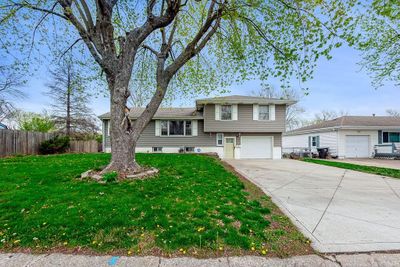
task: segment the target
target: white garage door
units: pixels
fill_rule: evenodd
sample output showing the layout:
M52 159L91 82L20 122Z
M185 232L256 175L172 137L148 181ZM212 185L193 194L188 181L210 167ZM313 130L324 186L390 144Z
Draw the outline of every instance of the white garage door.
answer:
M241 158L272 158L272 137L270 136L242 136L241 139Z
M353 158L364 157L368 157L370 156L369 149L369 136L357 136L347 135L346 138L346 157Z

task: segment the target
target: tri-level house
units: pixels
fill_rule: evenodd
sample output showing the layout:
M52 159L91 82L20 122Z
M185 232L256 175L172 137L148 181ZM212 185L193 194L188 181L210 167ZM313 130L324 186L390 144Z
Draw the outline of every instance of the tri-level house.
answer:
M229 96L202 99L196 100L195 108L159 108L152 120L145 129L139 140L136 151L149 153L156 152L176 153L181 152L204 153L215 152L222 158L249 159L253 158L280 159L282 152L282 134L285 130L286 107L296 102L289 100L235 95ZM110 116L107 112L99 117L103 122L103 151L111 152L109 124ZM139 116L144 108L132 108L130 115L132 121Z

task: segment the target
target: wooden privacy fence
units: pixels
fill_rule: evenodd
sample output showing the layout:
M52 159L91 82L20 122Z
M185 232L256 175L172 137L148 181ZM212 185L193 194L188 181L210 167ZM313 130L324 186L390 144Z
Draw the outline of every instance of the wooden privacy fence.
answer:
M85 141L70 141L70 152L81 153L93 153L101 151L101 147L99 147L99 143L95 140L89 140Z
M24 155L32 155L39 154L39 145L44 141L52 138L56 136L56 133L51 133L31 132L15 130L4 129L0 129L0 157L10 156L19 154ZM69 153L90 153L97 152L101 151L101 145L95 140L90 140L86 141L71 141L70 146Z
M11 155L22 154L26 155L31 154L39 154L39 145L44 141L54 137L54 133L29 132L16 130L2 129L0 132L0 157L9 156Z

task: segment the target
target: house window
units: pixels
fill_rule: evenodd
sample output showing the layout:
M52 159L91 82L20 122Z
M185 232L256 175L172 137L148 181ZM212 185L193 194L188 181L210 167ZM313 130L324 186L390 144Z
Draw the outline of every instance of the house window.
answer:
M192 122L190 121L185 121L185 135L189 135L188 136L192 135Z
M224 137L223 133L217 133L216 138L217 146L223 146L223 141Z
M312 136L311 139L311 146L314 147L319 147L319 136Z
M155 152L162 152L162 147L152 147L152 151Z
M160 122L161 132L161 136L192 136L192 121L176 120L166 120Z
M267 105L260 105L259 108L259 120L269 120L269 106Z
M222 105L221 108L221 120L232 120L232 106L230 105Z
M161 135L164 136L168 136L168 121L161 121Z
M400 132L383 132L383 143L395 143L400 142Z
M178 135L184 135L184 121L169 121L169 135L173 135L171 136Z
M190 152L188 153L194 152L194 147L185 147L185 152Z

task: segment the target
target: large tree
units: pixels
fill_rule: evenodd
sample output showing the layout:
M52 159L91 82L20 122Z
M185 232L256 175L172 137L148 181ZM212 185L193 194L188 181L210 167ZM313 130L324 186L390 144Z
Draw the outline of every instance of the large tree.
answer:
M264 80L272 75L287 81L294 77L301 82L312 76L313 67L320 56L329 56L330 49L340 45L339 37L346 35L346 31L351 29L351 18L347 18L347 12L355 0L342 1L258 0L253 1L243 0L153 0L132 2L128 0L77 0L39 1L32 3L25 0L8 1L1 10L2 20L16 36L29 27L34 38L46 22L68 29L68 34L63 34L65 41L61 44L69 43L68 47L83 43L104 74L110 96L111 114L111 136L112 158L110 163L104 171L116 170L122 172L137 171L139 167L135 160L135 148L140 135L155 113L166 95L168 88L173 89L179 94L186 94L191 91L208 93L216 88L223 88L231 83L256 78ZM128 86L133 77L133 82L140 82L152 89L153 94L142 114L134 121L129 120L127 102L131 94ZM54 28L46 27L44 35L48 35ZM139 77L140 70L146 70L143 77ZM25 35L15 41L23 42ZM24 28L16 25L25 22Z
M85 81L84 76L80 73L80 69L78 68L69 54L69 57L64 58L54 69L50 70L52 81L47 85L49 90L45 93L52 101L50 105L52 114L52 118L58 131L60 131L69 136L76 134L88 133L93 134L98 130L93 112L88 105L90 102L90 93L88 87L89 84Z
M377 87L388 81L394 82L398 86L400 83L400 1L372 0L369 4L363 7L362 14L360 18L360 25L357 37L356 47L362 51L362 60L361 64L369 73L373 78L373 84Z

